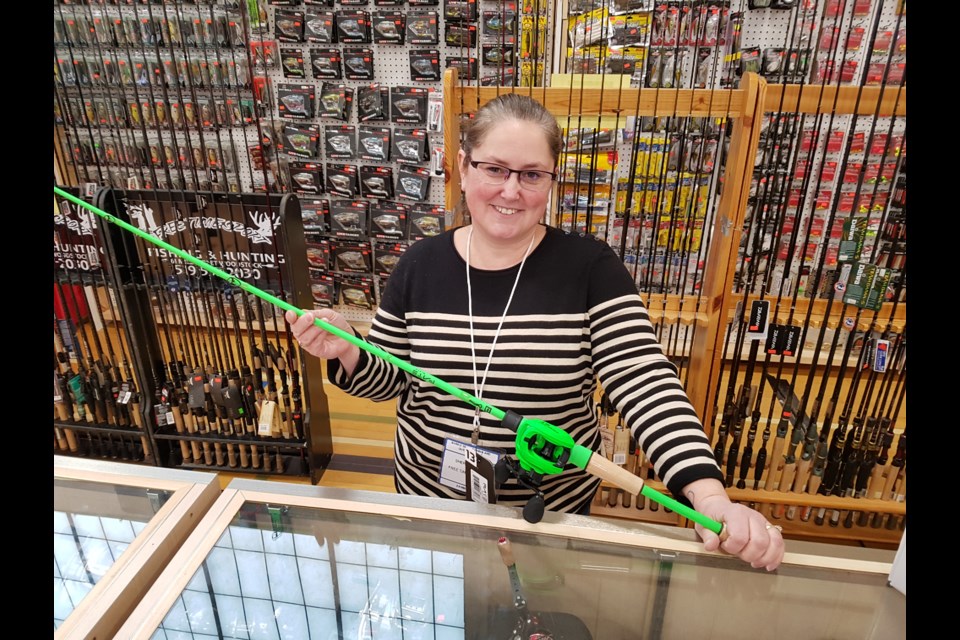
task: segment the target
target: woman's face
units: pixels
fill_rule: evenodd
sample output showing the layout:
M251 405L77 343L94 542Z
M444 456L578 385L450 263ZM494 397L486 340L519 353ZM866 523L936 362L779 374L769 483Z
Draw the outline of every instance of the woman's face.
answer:
M543 219L550 190L534 191L520 187L517 173L512 173L505 184L489 184L483 181L480 171L470 165L462 149L458 156L462 186L474 229L493 240L529 240L531 230ZM475 147L469 160L494 163L510 169L555 172L555 162L551 154L546 135L540 127L532 123L509 119L492 127L480 144Z

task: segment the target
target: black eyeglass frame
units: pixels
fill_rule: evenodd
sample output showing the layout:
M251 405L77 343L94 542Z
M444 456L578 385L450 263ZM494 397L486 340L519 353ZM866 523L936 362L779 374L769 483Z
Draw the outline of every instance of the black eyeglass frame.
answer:
M498 183L487 183L490 184L506 184L509 180L511 175L515 173L518 175L518 183L520 187L530 191L540 192L547 191L552 183L556 181L558 177L557 173L536 169L528 169L516 170L493 162L470 160L468 162L474 169L480 169L479 165L488 165L497 167L508 172L502 182ZM524 184L521 175L526 172L535 172L541 174L549 175L550 179L546 184L547 186L542 189L532 188Z

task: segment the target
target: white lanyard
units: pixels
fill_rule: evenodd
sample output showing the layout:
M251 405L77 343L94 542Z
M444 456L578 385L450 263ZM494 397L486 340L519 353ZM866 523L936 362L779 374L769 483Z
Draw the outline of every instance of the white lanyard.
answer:
M536 228L527 249L519 265L518 272L493 339L483 375L478 386L477 377L477 361L474 337L473 317L472 294L470 271L470 251L473 227L470 226L466 246L466 272L468 295L468 309L473 366L474 392L477 399L482 400L482 394L494 351L506 316L519 281L523 267L536 239ZM471 440L474 445L479 441L480 420L480 409L476 408L473 422L473 431Z

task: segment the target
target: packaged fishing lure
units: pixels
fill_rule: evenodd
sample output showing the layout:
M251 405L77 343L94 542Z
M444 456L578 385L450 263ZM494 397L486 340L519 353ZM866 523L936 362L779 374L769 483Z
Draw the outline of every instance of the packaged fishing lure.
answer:
M310 124L283 123L282 132L278 142L278 150L292 156L300 158L319 158L319 126Z
M374 53L372 49L368 48L351 48L345 47L343 50L343 63L346 79L355 80L372 80L374 77Z
M357 196L359 192L358 173L358 168L354 165L334 163L328 163L326 167L326 189L329 194L343 197L352 198ZM333 214L333 210L331 206L331 215Z
M367 44L372 43L371 24L370 15L367 11L359 10L342 10L336 14L336 19L337 41L341 43L350 44Z
M344 124L346 125L329 125L324 128L325 152L328 159L345 160L357 160L356 127L353 125Z
M336 42L335 15L333 11L311 10L305 12L304 19L304 33L306 42L310 43L325 44L331 44Z
M411 49L409 53L411 81L439 81L441 77L439 59L439 51L435 49Z
M393 86L391 90L391 118L393 122L400 124L426 124L426 119L429 90L425 88L404 86Z
M354 89L342 83L322 82L318 103L317 117L328 117L345 121L349 121L350 111L350 107L353 101Z
M429 160L428 149L428 136L426 130L417 128L403 129L398 128L393 132L392 149L392 157L399 164L420 164Z
M366 237L368 228L369 209L370 203L366 200L350 198L335 198L330 200L330 216L329 220L331 232L334 236L355 238Z
M443 205L433 205L426 203L415 203L410 208L408 215L408 225L407 241L414 241L441 234L445 229L445 213Z
M287 10L277 10L274 19L275 30L274 34L276 39L283 42L304 42L304 12Z
M357 96L357 103L358 117L361 122L377 120L385 120L388 118L389 104L389 87L376 83L359 87L356 92Z
M336 48L310 48L310 56L312 77L318 79L335 80L339 80L343 78L341 59L341 51Z
M280 117L288 118L305 119L314 117L315 86L310 85L278 84L277 88L278 102L278 109Z
M392 130L388 127L365 125L360 125L358 133L358 150L359 158L363 160L369 160L382 162L386 162L390 160L391 138L391 134Z
M406 14L401 11L380 9L373 12L372 20L373 34L373 42L376 44L396 44L401 45L405 43L406 29Z
M363 197L381 199L392 199L394 196L394 181L393 168L388 166L378 166L362 165L360 168L360 195Z
M398 168L397 198L419 201L425 201L428 197L431 178L429 169L425 167L418 167L403 165Z
M406 41L409 44L420 45L435 45L439 43L439 14L435 11L412 11L407 14L406 27Z
M404 203L393 200L378 200L371 203L370 210L370 218L371 224L370 229L372 238L385 239L402 239L406 237L406 229L408 208Z
M280 47L280 61L284 77L301 79L305 77L304 61L302 49Z

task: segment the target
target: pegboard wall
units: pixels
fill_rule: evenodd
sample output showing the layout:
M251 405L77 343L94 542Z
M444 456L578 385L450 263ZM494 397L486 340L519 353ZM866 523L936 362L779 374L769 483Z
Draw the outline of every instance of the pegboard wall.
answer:
M443 229L452 219L444 204L441 77L444 69L455 64L465 85L549 85L553 74L628 75L630 85L654 88L735 86L737 70L753 65L772 82L785 81L778 65L796 65L786 81L861 84L891 83L905 55L905 21L898 0L710 0L655 3L650 0L523 0L509 3L502 0L212 0L191 2L100 1L54 3L54 112L61 131L61 155L70 159L73 178L78 184L112 184L122 188L296 192L302 196L316 274L317 304L338 306L351 320L369 321L390 266L411 240ZM559 194L554 210L570 215L570 227L588 210L592 230L616 243L614 202L630 163L621 162L605 192L596 166L586 171L587 197ZM630 118L615 124L618 157L634 159L641 128ZM846 131L883 130L885 123L839 116L802 124ZM351 208L330 211L332 199L389 203L378 214L369 213L359 232ZM430 210L413 236L409 219L401 221L393 201ZM371 126L383 132L382 142L366 138L372 149L393 147L386 160L364 148L359 132ZM583 167L574 167L560 187L584 182ZM341 102L350 93L350 108L335 117L324 105ZM417 193L402 198L401 170ZM383 110L361 113L360 106L380 100ZM344 281L360 281L355 292L343 296ZM892 123L889 136L902 136L903 121ZM817 149L809 164L820 165L826 152ZM372 229L374 217L384 220L387 228ZM340 165L352 165L354 174L337 171ZM404 145L416 158L400 158ZM402 115L397 105L416 104ZM398 147L397 133L408 138ZM585 140L589 130L574 133Z
M546 2L403 0L355 0L156 2L120 0L96 3L65 1L54 4L54 110L59 129L59 156L71 166L58 172L78 185L221 192L295 192L301 196L317 305L338 307L352 320L369 321L391 266L408 243L442 231L452 216L445 210L441 80L444 68L457 65L462 83L488 85L543 82L548 35Z

